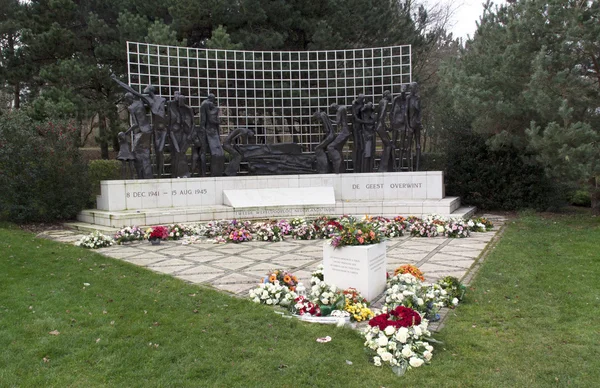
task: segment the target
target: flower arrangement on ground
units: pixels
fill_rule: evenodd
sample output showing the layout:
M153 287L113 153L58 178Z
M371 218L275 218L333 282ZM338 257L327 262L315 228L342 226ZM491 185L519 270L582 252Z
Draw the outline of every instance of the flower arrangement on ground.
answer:
M251 300L256 303L271 305L280 305L284 307L289 307L298 296L286 286L281 284L278 282L272 283L268 282L259 284L256 288L250 290L249 295Z
M293 228L295 228L299 226L307 223L305 219L301 217L294 217L296 218L292 218L289 223L292 227Z
M110 237L103 234L98 231L95 231L83 237L74 245L90 249L95 249L112 246L114 244L114 240Z
M368 245L380 243L383 237L375 225L363 222L352 223L344 224L344 228L339 233L332 237L330 244L334 247L340 247L350 245L356 246L357 245Z
M144 233L142 229L137 226L132 226L130 227L126 227L120 230L115 233L114 238L115 242L120 245L126 242L139 241L144 239Z
M292 291L295 291L298 284L298 278L291 273L280 269L275 269L277 270L270 271L265 278L265 283L280 284L287 287Z
M168 237L169 230L164 226L160 225L158 226L153 226L147 229L145 235L144 234L145 239L151 240L153 239L166 240Z
M334 310L344 310L345 304L345 299L343 291L339 289L334 285L329 284L324 281L323 274L323 266L321 265L312 273L311 280L310 298L314 303L318 304L321 311L321 316L329 316Z
M423 273L419 268L414 265L410 264L406 264L399 267L395 269L394 274L394 276L400 274L409 274L421 281L425 281L423 274Z
M318 224L318 226L315 222L315 227L317 234L319 238L329 238L333 237L337 233L338 233L343 229L343 225L339 222L333 219L328 219L326 222Z
M291 309L294 314L300 315L321 316L321 312L318 304L312 302L305 296L298 296L295 300L295 302L292 309Z
M456 277L451 276L447 276L443 278L438 280L437 283L447 294L447 302L446 306L453 308L463 299L465 294L466 288Z
M226 238L227 242L240 243L250 241L252 240L252 237L251 232L244 228L238 228L240 229L233 228L235 229L230 230Z
M304 222L304 223L298 225L293 227L291 235L294 239L301 240L311 240L317 238L317 234L313 224Z
M256 225L256 239L260 241L273 241L271 242L283 241L284 239L283 233L277 223L263 223Z
M359 322L371 319L373 315L372 311L369 309L369 305L366 299L361 295L359 291L353 288L349 288L343 291L345 299L345 305L344 310L350 314L350 319L353 321Z
M289 222L286 220L279 220L277 223L277 225L280 229L283 235L290 235L293 229Z
M403 273L394 276L388 279L385 295L384 310L392 310L399 306L409 307L423 313L427 311L425 291L423 284L421 281L411 274L407 273Z
M493 229L493 223L489 220L483 217L477 217L479 218L475 218L468 221L468 225L471 231L476 232L485 232Z
M432 357L433 347L424 339L430 335L428 328L428 321L421 318L418 312L404 306L400 306L388 313L380 314L369 321L369 327L363 331L365 341L364 345L371 353L375 366L389 365L397 375L403 375L407 369L419 367L426 363L429 363Z
M182 238L186 235L186 231L187 227L181 224L172 224L168 226L169 231L168 234L168 238L174 240L178 240Z
M444 227L444 235L451 238L464 238L469 237L470 233L468 223L462 220L450 220Z
M418 237L435 237L439 235L439 233L444 231L444 225L439 225L433 222L433 220L423 220L412 223L409 228L411 236Z

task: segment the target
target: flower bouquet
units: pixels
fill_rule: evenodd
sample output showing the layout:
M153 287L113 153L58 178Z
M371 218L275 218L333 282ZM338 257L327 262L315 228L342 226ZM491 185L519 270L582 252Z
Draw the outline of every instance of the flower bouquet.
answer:
M127 242L135 241L139 241L144 239L144 232L139 227L135 226L127 227L120 230L115 233L114 238L115 242L120 245Z
M317 234L313 224L307 222L294 226L291 234L294 239L301 240L311 240L317 238Z
M315 223L315 227L319 238L329 238L333 237L337 233L343 230L343 225L337 221L329 218L326 222L319 224Z
M286 286L277 283L261 283L256 288L249 290L249 295L252 301L256 303L271 305L280 305L284 307L289 307L298 296Z
M226 238L227 242L239 243L246 242L252 240L252 236L251 234L247 229L243 228L235 229L235 228L230 230Z
M394 275L403 274L408 274L412 275L416 278L421 281L425 281L423 274L423 273L419 268L414 265L410 264L406 264L399 267L395 269L394 274Z
M185 230L189 228L184 225L180 224L172 224L168 226L168 238L174 240L178 240L184 237L187 234Z
M264 281L265 283L280 284L288 288L292 291L295 291L298 284L298 278L292 274L288 272L283 270L278 269L272 271L268 273Z
M321 312L318 304L311 302L307 297L303 296L299 296L295 299L295 303L292 306L292 312L297 315L304 316L304 315L315 316L321 316Z
M168 237L169 232L167 228L164 226L154 226L147 229L145 235L144 234L145 239L148 239L153 244L159 244L161 240L166 240Z
M464 297L465 292L467 288L455 277L451 276L447 276L437 281L437 283L447 294L446 298L448 302L446 305L449 307L454 308Z
M434 223L433 220L423 220L412 223L409 228L411 236L420 237L435 237L444 231L444 226Z
M282 234L285 235L290 235L292 231L292 227L288 221L286 220L279 220L277 223L277 225L280 229Z
M367 301L359 292L359 291L353 288L349 288L343 291L345 299L345 305L344 310L350 314L350 319L353 321L359 322L371 319L373 315L372 311L368 307L369 305Z
M94 231L88 235L81 238L75 245L90 249L95 249L112 246L114 242L112 238L103 234L98 231Z
M469 226L465 221L461 220L450 220L445 226L444 234L448 237L453 238L465 238L470 235Z
M330 243L334 247L340 247L348 245L367 245L380 243L382 240L382 236L377 227L369 223L359 222L357 223L351 223L344 225L343 229L333 236Z
M274 223L262 223L256 226L256 239L260 241L271 241L275 242L284 240L283 234L278 224Z
M493 229L493 223L487 219L482 217L478 217L480 218L475 218L468 221L467 224L472 232L485 232L490 230Z
M404 306L400 306L388 313L381 314L369 320L369 327L365 329L363 333L365 340L364 346L373 354L373 361L376 366L389 365L397 375L403 375L407 369L419 367L431 360L433 348L424 338L430 334L427 328L428 324L427 320L421 318L418 312Z

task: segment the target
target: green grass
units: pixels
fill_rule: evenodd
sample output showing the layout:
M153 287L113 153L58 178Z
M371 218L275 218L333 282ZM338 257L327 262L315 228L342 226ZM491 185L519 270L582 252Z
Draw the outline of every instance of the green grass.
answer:
M531 386L596 386L600 379L600 308L600 253L600 218L583 215L563 216L526 216L509 225L501 241L486 259L463 305L451 313L444 330L435 336L446 344L437 346L432 365L409 371L404 377L395 377L390 370L369 365L358 334L350 330L280 318L272 309L161 275L79 248L40 239L5 224L0 225L0 386L177 386L260 387L339 386L350 387L433 386L520 387ZM329 334L334 340L320 345L314 339ZM60 335L48 334L55 329Z

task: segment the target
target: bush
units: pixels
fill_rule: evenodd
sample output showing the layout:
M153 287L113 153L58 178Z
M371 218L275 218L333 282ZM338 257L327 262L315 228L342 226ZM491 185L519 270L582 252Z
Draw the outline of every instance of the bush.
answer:
M460 196L464 203L476 206L481 209L506 210L514 210L528 208L539 210L544 210L561 204L562 196L559 189L546 177L543 167L530 155L525 154L513 145L505 145L498 149L491 149L486 143L486 137L469 130L453 132L452 138L447 150L447 160L445 178L447 195Z
M572 195L570 199L570 202L572 205L586 207L591 207L591 196L589 191L585 190L577 190Z
M0 188L0 216L15 222L48 222L73 218L85 205L89 196L89 187L86 164L82 162L77 146L78 132L71 123L46 121L36 123L21 112L11 112L0 117Z
M105 180L114 180L121 179L120 171L121 167L121 161L117 160L91 160L88 165L88 172L91 194L88 201L88 207L95 207L96 201L96 196L100 194L100 181Z

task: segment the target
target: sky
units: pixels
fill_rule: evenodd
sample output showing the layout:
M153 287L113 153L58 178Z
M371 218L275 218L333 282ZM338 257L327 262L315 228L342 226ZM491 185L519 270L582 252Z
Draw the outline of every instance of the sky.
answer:
M452 32L455 37L461 37L466 38L468 34L472 37L476 28L476 21L478 21L483 12L483 5L486 0L429 0L428 3L434 3L440 1L451 6L455 10L452 17L451 26L447 29ZM506 0L494 0L493 3L497 5L504 4Z

